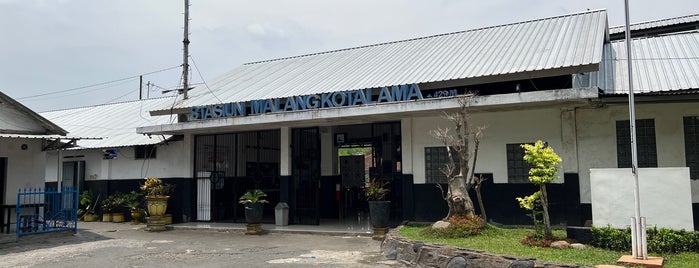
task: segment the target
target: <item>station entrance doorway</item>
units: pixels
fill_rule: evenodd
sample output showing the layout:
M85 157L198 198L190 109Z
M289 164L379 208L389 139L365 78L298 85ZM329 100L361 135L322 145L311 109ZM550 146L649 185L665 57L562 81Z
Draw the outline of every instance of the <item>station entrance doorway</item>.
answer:
M400 121L351 125L342 125L322 128L298 128L292 130L292 172L290 197L292 222L298 224L318 225L322 221L359 222L368 220L368 207L362 187L367 180L371 178L387 181L390 191L386 200L397 200L391 204L394 217L400 218L402 193L401 148Z

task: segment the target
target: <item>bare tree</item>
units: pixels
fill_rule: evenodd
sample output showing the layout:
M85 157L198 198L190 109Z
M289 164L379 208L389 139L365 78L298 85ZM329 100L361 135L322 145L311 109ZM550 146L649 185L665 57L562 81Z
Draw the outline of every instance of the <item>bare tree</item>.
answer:
M439 170L447 177L448 187L446 193L440 184L437 185L442 193L443 199L447 202L449 210L448 214L445 219L454 216L470 218L475 217L475 212L473 203L468 193L475 186L481 212L485 220L485 212L480 192L480 187L482 180L474 175L477 160L478 150L484 127L471 127L469 123L471 119L470 114L470 104L474 97L473 93L460 97L458 100L460 106L459 110L452 113L446 113L445 118L454 124L454 129L453 134L450 128L438 128L430 132L433 136L444 144L447 150L448 157L447 162L444 167ZM456 162L457 160L459 164L457 167Z

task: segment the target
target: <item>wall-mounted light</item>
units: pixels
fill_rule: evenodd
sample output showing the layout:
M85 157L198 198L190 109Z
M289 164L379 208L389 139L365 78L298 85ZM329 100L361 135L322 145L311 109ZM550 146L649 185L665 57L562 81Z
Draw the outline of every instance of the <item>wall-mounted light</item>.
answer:
M20 148L22 149L20 150L27 150L28 149L28 145L26 144L21 144Z

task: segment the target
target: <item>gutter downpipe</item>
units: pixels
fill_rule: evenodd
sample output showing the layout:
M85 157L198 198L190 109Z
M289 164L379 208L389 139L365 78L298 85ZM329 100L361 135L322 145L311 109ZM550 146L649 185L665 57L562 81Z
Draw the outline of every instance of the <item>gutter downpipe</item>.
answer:
M627 58L627 66L629 93L628 92L631 149L632 161L631 169L634 183L634 198L635 212L632 221L632 256L636 259L647 259L646 232L640 210L640 196L638 174L638 161L636 139L636 131L634 97L632 69L632 59L630 29L629 0L625 0L625 34Z

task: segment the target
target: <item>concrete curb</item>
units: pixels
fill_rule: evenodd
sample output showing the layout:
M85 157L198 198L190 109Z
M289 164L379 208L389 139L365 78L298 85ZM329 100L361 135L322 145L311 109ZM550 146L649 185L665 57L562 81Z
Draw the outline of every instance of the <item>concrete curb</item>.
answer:
M381 251L387 259L396 260L406 265L420 267L444 267L448 268L469 267L517 268L534 267L557 268L571 268L580 266L543 262L536 259L494 254L483 251L467 249L438 244L431 244L413 240L401 236L396 232L402 227L399 227L390 231L382 242L381 247Z
M310 230L279 229L265 229L263 226L263 234L268 233L280 233L303 234L323 235L332 236L352 236L371 237L372 233L343 232L339 231L332 231ZM239 231L243 234L246 230L245 227L240 228L234 227L201 227L183 226L179 226L169 225L168 228L170 230L199 230L222 231Z

